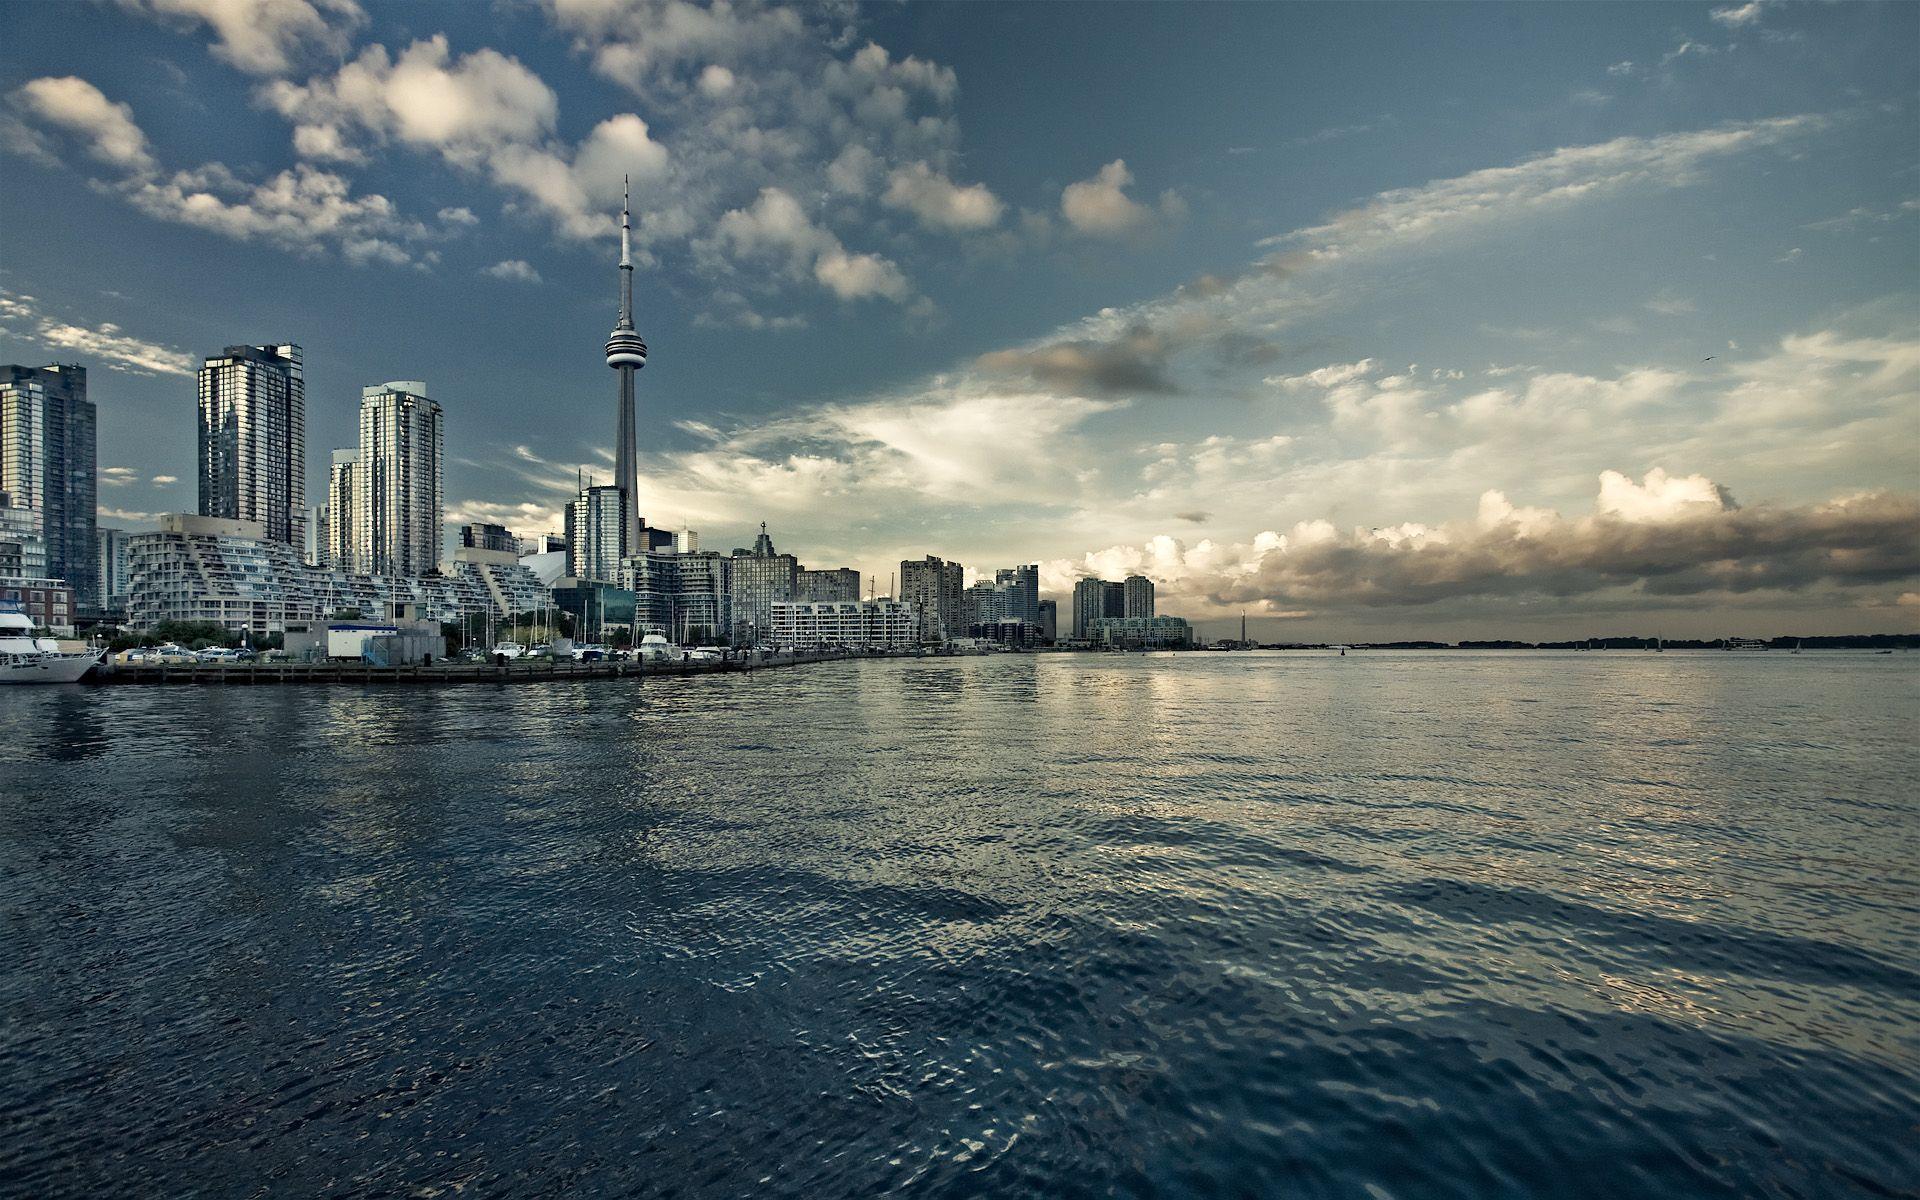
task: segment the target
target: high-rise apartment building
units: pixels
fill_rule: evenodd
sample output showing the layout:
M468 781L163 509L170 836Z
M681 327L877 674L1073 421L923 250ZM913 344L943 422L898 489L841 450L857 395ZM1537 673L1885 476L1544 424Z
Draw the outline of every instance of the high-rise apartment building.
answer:
M354 480L354 535L356 570L375 575L421 576L437 572L442 558L444 420L441 405L429 398L422 381L392 381L363 388L360 416L360 442Z
M795 598L799 569L795 555L777 553L763 522L752 551L736 550L731 560L732 617L735 629L734 640L746 644L758 644L769 636L772 606L775 601L789 601Z
M1002 569L996 572L996 588L1006 593L1002 605L1002 619L1037 625L1039 617L1038 575L1039 571L1037 563Z
M323 542L327 564L339 570L351 572L364 570L357 562L356 513L355 489L359 453L352 449L335 449L332 453L328 479L326 536Z
M566 531L567 575L575 579L614 584L619 580L627 544L627 494L615 485L589 485L582 488L566 510Z
M795 599L807 601L856 601L860 600L861 578L859 571L849 568L811 570L801 569L796 572Z
M963 565L957 562L948 563L933 555L921 560L903 560L900 565L900 599L914 605L921 614L923 639L937 641L966 635L961 595L965 590Z
M207 357L199 373L198 495L200 516L260 522L268 539L303 548L306 510L303 358L299 345L230 345L221 354Z
M504 526L498 524L474 522L461 527L459 538L461 548L490 550L510 554L517 554L520 540Z
M44 367L0 366L0 506L23 510L43 545L46 576L67 581L77 607L90 610L100 605L95 540L97 495L96 410L87 397L85 368L57 364Z
M118 528L96 527L98 572L97 591L101 605L117 607L125 604L129 581L128 532Z
M1076 582L1072 597L1072 638L1084 641L1092 636L1092 621L1122 617L1124 613L1124 584L1089 578L1084 578Z
M1123 610L1120 616L1130 619L1152 619L1155 615L1155 586L1152 580L1142 575L1131 575L1126 577L1122 585L1123 593Z

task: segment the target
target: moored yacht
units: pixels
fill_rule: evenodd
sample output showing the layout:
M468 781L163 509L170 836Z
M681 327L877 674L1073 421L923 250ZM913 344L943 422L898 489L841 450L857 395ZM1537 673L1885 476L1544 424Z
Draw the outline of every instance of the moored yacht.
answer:
M32 637L33 625L29 618L17 610L0 610L0 684L23 683L75 683L100 661L105 650L62 651L53 639Z

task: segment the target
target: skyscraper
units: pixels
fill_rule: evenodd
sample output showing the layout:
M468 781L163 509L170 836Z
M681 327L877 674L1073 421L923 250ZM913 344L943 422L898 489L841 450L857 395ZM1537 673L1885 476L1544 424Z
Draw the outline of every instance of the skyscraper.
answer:
M356 569L376 575L418 576L437 572L442 556L443 456L443 414L440 405L428 397L422 381L395 381L364 387L360 415L360 444L354 478L354 533Z
M632 274L629 201L623 190L623 208L621 216L620 303L618 321L606 345L606 364L619 372L620 392L616 439L614 485L625 499L620 556L649 548L642 538L637 499L637 440L634 383L635 372L646 365L647 346L635 330L632 317Z
M95 405L87 399L85 368L55 364L44 367L0 366L0 505L22 510L44 543L47 576L68 582L78 607L92 609L100 604L95 543L97 491Z
M221 354L207 357L198 375L199 396L198 483L199 515L261 522L268 539L303 546L305 514L304 384L302 348L294 344L228 346Z
M1090 578L1083 578L1076 582L1072 597L1072 636L1076 639L1084 640L1092 637L1092 621L1122 617L1124 613L1124 584Z
M965 635L962 606L964 586L964 567L958 562L949 563L935 556L927 556L923 561L903 560L900 565L900 599L916 605L921 613L923 638L936 641Z
M996 587L1004 591L1007 595L1002 603L1002 620L1019 621L1031 624L1038 624L1038 564L1028 564L996 571Z
M1142 575L1129 575L1123 581L1123 610L1120 615L1126 618L1149 619L1155 616L1155 586L1152 580Z
M327 505L328 521L324 546L327 564L342 572L357 573L365 570L357 561L355 481L359 459L359 451L351 449L335 449L332 453L329 471Z
M619 580L623 560L627 557L626 542L629 515L626 496L617 486L588 484L581 489L565 511L565 528L568 577L594 582L614 583Z

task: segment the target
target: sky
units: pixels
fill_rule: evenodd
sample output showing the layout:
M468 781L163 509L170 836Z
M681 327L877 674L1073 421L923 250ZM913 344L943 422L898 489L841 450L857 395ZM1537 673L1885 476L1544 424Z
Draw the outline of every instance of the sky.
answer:
M446 411L448 521L496 520L525 535L553 529L581 471L610 477L617 385L601 350L617 311L617 209L630 176L636 223L636 323L651 351L641 377L641 512L718 550L749 544L759 521L808 567L855 566L886 587L898 561L934 553L980 572L1035 561L1052 596L1083 575L1154 577L1162 612L1287 640L1870 632L1920 629L1920 6L1915 4L1409 5L928 4L794 7L611 0L385 4L350 0L0 0L0 360L84 363L100 413L101 522L135 529L194 506L195 368L226 344L297 341L306 351L309 501L321 498L330 449L351 444L363 384L420 378Z

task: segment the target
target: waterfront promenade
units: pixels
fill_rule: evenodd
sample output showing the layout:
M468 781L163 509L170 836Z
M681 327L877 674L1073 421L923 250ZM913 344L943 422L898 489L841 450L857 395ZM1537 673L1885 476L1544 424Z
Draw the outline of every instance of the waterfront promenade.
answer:
M750 671L849 659L890 655L852 651L780 652L759 657L711 660L582 662L518 659L501 664L451 661L389 666L350 661L222 663L125 664L101 663L81 681L101 685L148 684L192 684L233 686L348 683L441 684L484 683L518 683L711 674Z

